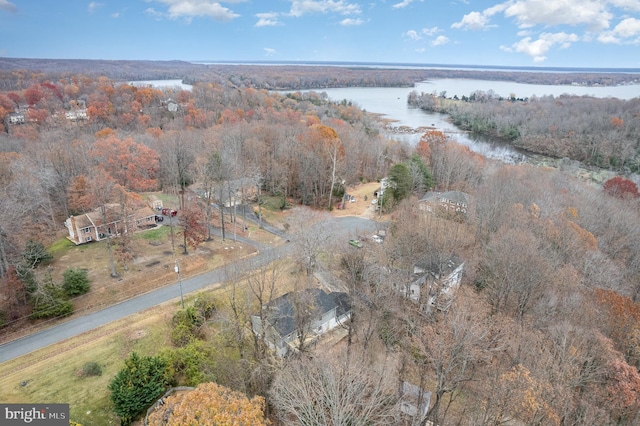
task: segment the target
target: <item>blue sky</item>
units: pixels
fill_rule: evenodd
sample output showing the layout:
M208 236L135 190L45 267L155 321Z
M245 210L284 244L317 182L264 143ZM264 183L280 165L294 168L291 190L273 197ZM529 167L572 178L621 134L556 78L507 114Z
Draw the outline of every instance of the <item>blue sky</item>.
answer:
M84 1L69 0L0 0L0 57L54 58L61 59L123 59L213 61L343 61L515 66L640 68L640 0L509 0L502 2L483 0L393 0L371 1L347 0L115 0Z

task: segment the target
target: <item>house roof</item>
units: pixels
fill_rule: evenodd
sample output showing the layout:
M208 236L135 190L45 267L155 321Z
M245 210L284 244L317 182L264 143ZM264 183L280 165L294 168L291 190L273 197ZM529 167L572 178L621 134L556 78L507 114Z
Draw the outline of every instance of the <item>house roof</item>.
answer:
M74 217L76 228L94 227L99 227L105 224L115 222L121 220L121 213L120 206L117 204L106 205L106 222L104 221L101 209L99 208L91 212ZM140 219L156 215L153 210L147 206L146 206L139 209L137 209L132 213L133 219Z
M266 305L270 313L267 320L272 327L283 337L291 334L296 330L295 311L296 305L300 306L301 303L308 303L312 309L316 310L318 318L331 310L336 309L336 316L339 317L349 312L351 307L348 295L343 292L338 292L326 293L320 289L310 288L295 292L290 292L272 301Z
M442 262L439 262L437 258L425 258L415 263L414 269L414 273L419 274L428 273L437 278L441 276L447 276L450 274L464 262L456 255L454 254Z
M449 191L442 193L429 191L419 200L422 202L438 202L442 199L445 199L451 202L461 202L459 203L469 204L470 199L469 195L461 191Z

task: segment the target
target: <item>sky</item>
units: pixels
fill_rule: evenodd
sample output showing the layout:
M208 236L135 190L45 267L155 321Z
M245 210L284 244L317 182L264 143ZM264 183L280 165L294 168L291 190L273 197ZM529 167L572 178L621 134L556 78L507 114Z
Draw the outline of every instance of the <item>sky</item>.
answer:
M183 60L197 62L236 61L329 61L463 65L607 68L640 68L640 0L509 0L505 1L473 0L226 0L109 0L89 1L67 0L0 0L0 57L70 59Z

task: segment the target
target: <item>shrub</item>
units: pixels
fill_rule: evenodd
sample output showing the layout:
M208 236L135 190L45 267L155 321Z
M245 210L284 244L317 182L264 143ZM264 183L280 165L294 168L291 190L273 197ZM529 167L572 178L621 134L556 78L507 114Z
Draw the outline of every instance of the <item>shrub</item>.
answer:
M205 293L198 295L194 302L194 306L197 310L199 315L206 320L210 319L216 311L217 307L217 302L214 296L210 294Z
M38 291L31 295L31 301L33 306L33 310L29 317L32 319L36 319L68 316L73 314L74 310L72 302L67 299L64 291L57 286L51 283L42 285Z
M63 282L62 287L64 291L67 296L72 297L80 295L87 293L90 289L89 279L87 275L87 271L79 269L66 269L63 274Z
M84 377L95 376L101 376L102 374L102 370L101 366L97 363L92 361L85 363L82 368L82 376Z
M108 387L111 392L111 399L114 405L114 410L121 419L121 425L128 426L140 414L164 393L169 382L169 374L166 361L159 357L138 356L134 351L125 362L125 366L111 381Z
M171 338L174 345L181 347L186 345L192 340L200 337L199 328L204 324L204 318L195 307L190 306L175 313L172 319L173 328L171 334Z
M217 381L216 370L217 358L212 344L201 340L193 340L183 347L167 349L162 352L163 358L165 358L171 370L172 378L172 382L182 383L188 386L195 386L200 383L210 381Z

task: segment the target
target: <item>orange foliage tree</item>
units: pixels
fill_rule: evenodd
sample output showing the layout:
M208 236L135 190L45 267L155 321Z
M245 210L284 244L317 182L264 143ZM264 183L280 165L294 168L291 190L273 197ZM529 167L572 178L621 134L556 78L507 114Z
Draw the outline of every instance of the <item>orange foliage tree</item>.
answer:
M149 191L157 188L157 176L159 169L159 156L154 150L144 145L136 143L131 137L120 141L114 134L95 141L91 154L97 165L105 171L118 183L128 189L136 191Z
M603 318L602 325L604 334L611 338L618 350L622 352L631 363L640 364L640 303L635 303L629 298L611 290L599 289L594 290L595 301L604 309L599 310Z
M250 399L245 395L214 383L204 383L199 385L193 390L185 394L173 395L166 398L162 409L154 411L149 417L149 426L178 426L189 425L210 426L266 426L271 423L264 418L265 401L263 397L257 396Z

